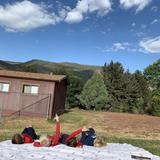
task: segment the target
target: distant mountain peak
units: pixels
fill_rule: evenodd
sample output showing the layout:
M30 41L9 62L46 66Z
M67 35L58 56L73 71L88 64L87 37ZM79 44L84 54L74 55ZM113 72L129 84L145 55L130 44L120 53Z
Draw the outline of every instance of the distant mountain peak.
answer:
M84 65L76 63L68 62L51 62L43 60L37 59L32 59L32 60L25 62L20 62L6 61L0 60L0 69L15 70L24 71L35 72L44 73L57 72L62 70L62 69L67 71L68 72L73 72L71 73L86 80L87 79L91 77L95 72L99 72L101 68L100 66L88 65Z

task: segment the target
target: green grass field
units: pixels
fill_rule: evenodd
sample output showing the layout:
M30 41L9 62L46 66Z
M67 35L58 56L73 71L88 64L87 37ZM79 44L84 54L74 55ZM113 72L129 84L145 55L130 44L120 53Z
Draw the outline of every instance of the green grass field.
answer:
M131 144L135 146L143 148L147 150L156 155L160 156L160 125L159 127L160 118L156 117L145 116L117 113L100 112L86 111L75 109L71 110L71 111L60 116L61 128L61 133L70 133L75 130L85 125L88 126L93 126L98 134L105 136L108 143L114 142L115 143L126 143ZM20 133L25 126L32 124L36 130L37 134L54 134L55 129L54 127L55 123L54 120L47 120L43 118L16 117L11 117L6 119L0 119L0 141L6 140L11 138L14 133ZM155 124L155 129L154 127Z

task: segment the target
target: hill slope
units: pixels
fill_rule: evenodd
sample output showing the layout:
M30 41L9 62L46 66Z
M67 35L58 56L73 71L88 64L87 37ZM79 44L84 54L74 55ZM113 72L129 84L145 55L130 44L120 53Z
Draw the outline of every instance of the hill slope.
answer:
M0 64L0 69L13 70L25 71L34 72L45 73L49 73L53 72L53 73L57 72L61 72L65 70L65 72L72 72L74 75L79 76L86 80L90 78L94 72L95 72L99 71L101 67L99 66L82 65L75 63L64 62L58 63L45 61L39 60L32 60L27 62L21 63L19 62L3 61L1 59Z

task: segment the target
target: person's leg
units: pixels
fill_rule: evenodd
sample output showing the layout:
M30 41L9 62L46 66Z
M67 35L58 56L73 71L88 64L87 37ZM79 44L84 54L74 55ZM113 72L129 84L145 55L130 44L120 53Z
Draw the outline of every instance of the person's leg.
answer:
M66 134L61 134L60 143L65 144L65 139L70 135Z
M30 135L33 139L37 139L37 136L33 127L27 127L29 128L25 128L25 130L24 130L26 134Z
M37 135L33 127L29 127L28 130L29 134L33 139L37 139Z
M24 128L24 129L21 134L28 134L28 128Z

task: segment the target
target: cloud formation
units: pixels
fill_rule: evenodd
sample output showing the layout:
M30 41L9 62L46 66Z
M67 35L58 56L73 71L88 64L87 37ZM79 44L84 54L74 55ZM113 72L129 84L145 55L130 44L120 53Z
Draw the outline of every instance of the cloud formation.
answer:
M159 22L159 20L158 19L154 19L151 23L151 24L155 24Z
M151 3L152 0L120 0L120 6L125 9L129 9L133 7L137 8L136 9L136 12L138 12L142 10L150 3Z
M157 37L149 39L144 39L139 42L139 46L143 48L146 52L153 53L160 53L160 36Z
M100 48L97 49L99 49L103 52L116 52L120 51L133 52L137 52L138 50L139 49L132 44L128 42L115 42L117 43L113 43L112 46L108 47L105 47L105 49L103 48L104 49Z
M82 21L86 15L93 12L97 12L98 17L99 16L103 16L107 14L111 9L111 4L110 0L79 0L77 3L75 8L71 9L70 8L70 7L65 6L60 9L58 9L58 14L57 16L54 12L50 13L46 10L48 10L47 6L43 3L40 4L34 3L28 0L25 0L20 2L16 2L12 4L8 4L4 6L0 6L0 26L4 27L6 31L12 32L16 32L21 31L19 32L24 32L40 27L51 25L55 25L60 22L64 21L68 23L77 23Z
M70 12L69 11L65 20L67 23L77 23L82 21L83 19L83 14L81 12L74 10Z
M31 2L27 0L21 2L17 2L13 4L12 5L8 4L5 6L0 6L0 26L4 27L7 31L21 31L23 32L28 31L32 29L44 26L50 25L50 24L54 25L59 22L61 21L61 17L59 17L52 13L53 14L50 14L48 13L45 5L41 3L42 4L36 4Z
M45 2L41 3L34 3L28 0L23 0L25 1L18 1L12 4L7 4L4 6L0 5L0 26L4 28L5 28L6 31L13 32L24 32L29 31L33 29L50 25L55 25L63 21L70 24L74 23L78 23L82 21L87 18L90 14L94 13L98 16L96 17L101 17L107 15L112 9L112 0L78 0L75 7L71 9L69 6L63 6L59 3L59 7L57 7L56 13L51 11L52 8L53 10L53 6L51 7L46 5ZM123 8L128 9L134 7L136 7L136 12L140 11L148 5L152 0L119 0L120 2L120 6ZM153 24L158 22L155 19L152 23ZM132 23L132 27L135 27L136 23ZM145 27L144 24L143 27Z
M117 51L118 50L126 50L124 49L128 48L129 45L131 45L127 42L120 43L118 42L119 43L114 43L113 45L113 49Z
M65 20L68 23L76 23L82 21L87 13L90 13L97 12L98 17L99 16L103 16L107 14L107 13L111 11L111 1L109 0L79 0L77 3L76 7L72 9L72 10L68 12Z

